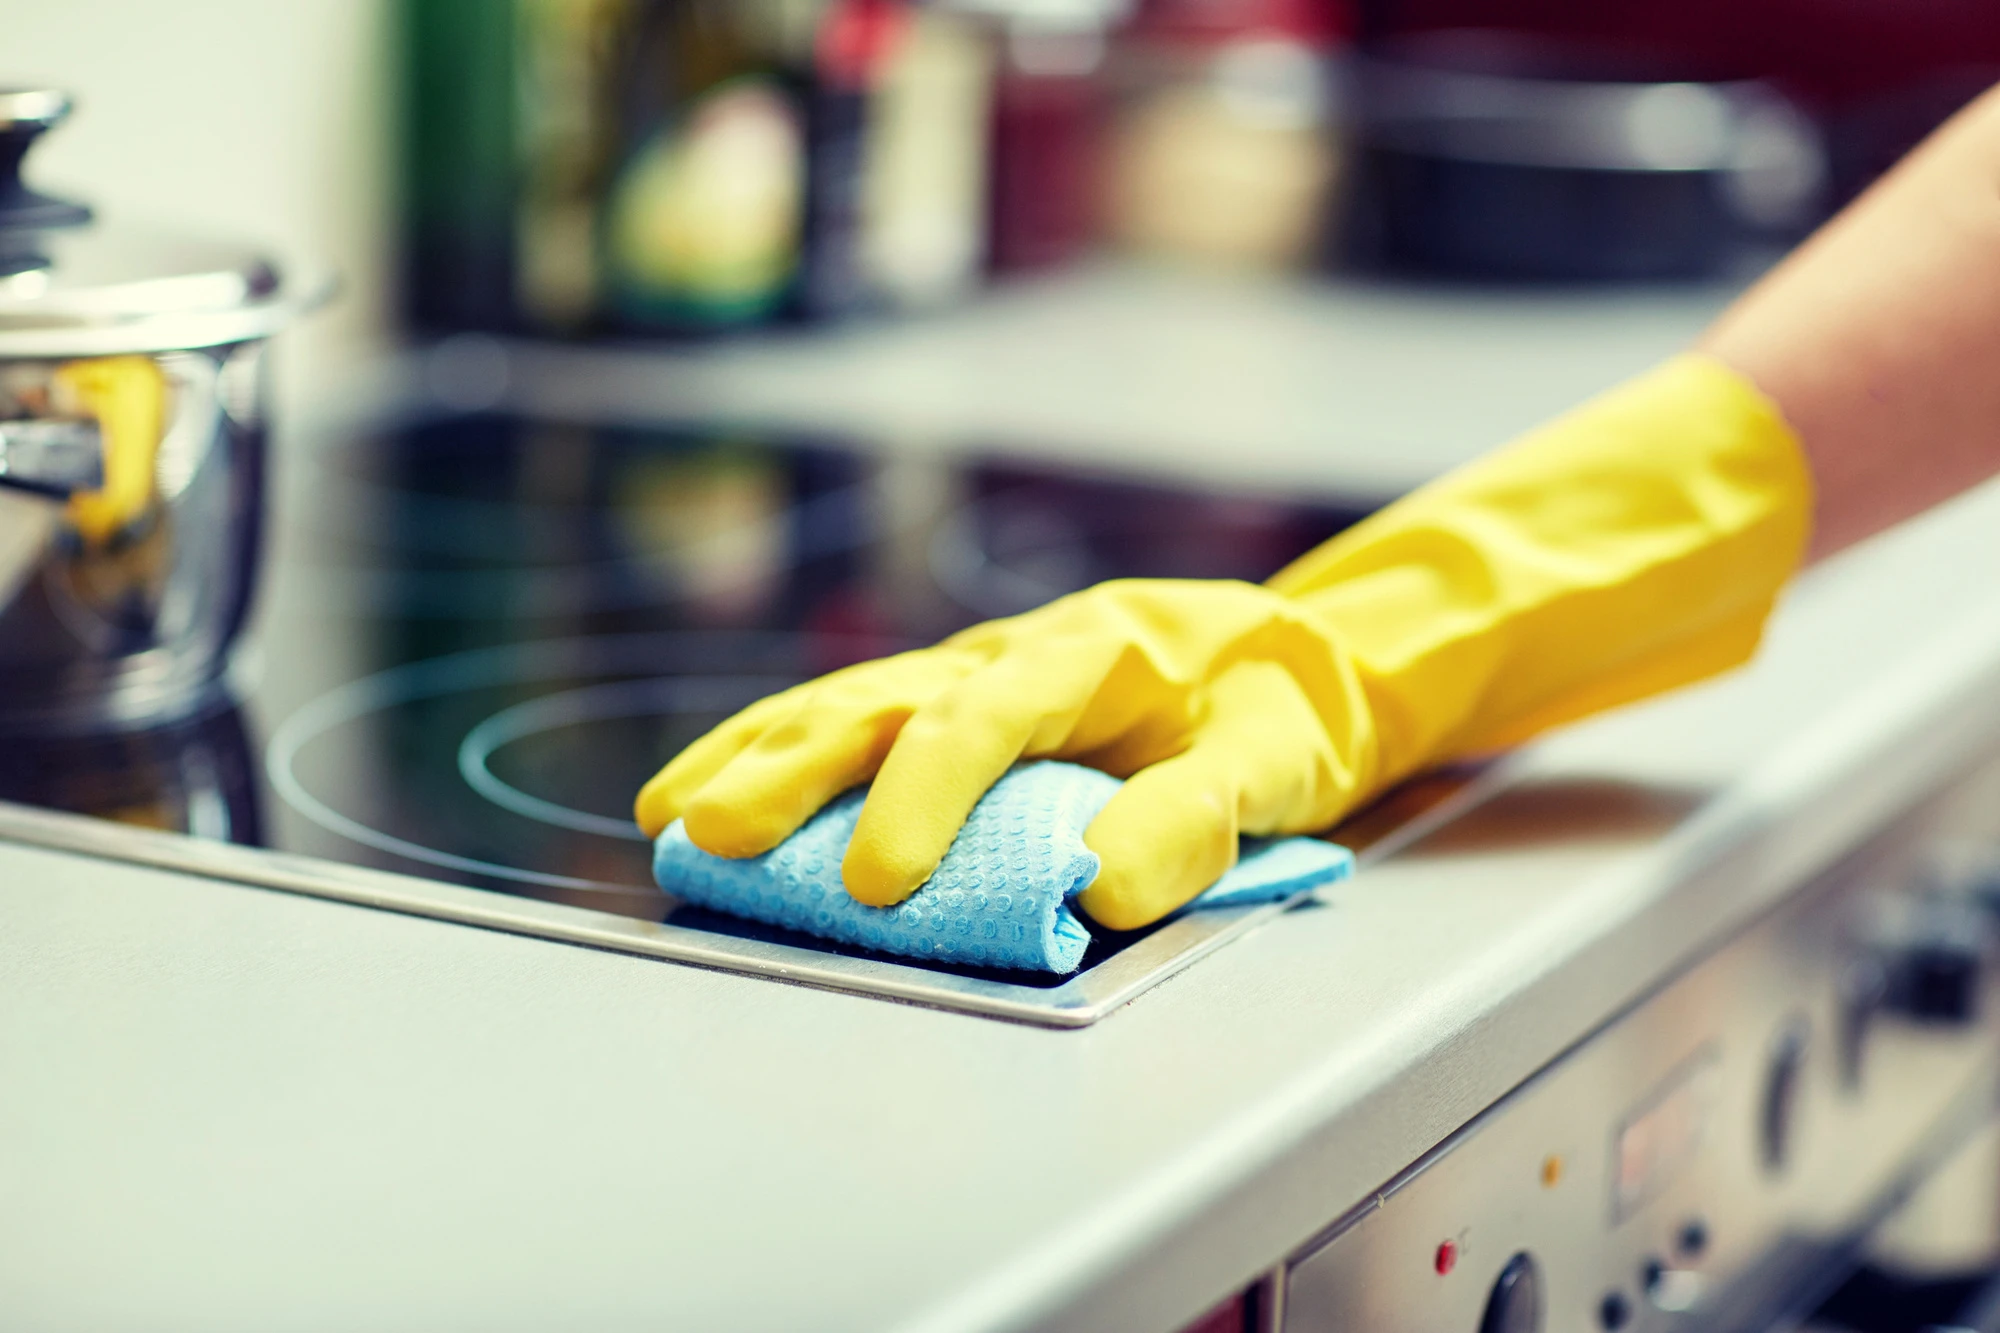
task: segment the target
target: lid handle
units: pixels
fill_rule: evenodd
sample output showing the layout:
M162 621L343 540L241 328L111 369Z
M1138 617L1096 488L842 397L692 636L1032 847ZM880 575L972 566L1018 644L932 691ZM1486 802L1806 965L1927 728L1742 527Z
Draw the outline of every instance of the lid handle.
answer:
M68 94L48 89L0 89L0 231L38 230L79 225L89 221L92 213L87 206L36 193L28 188L21 179L22 160L39 135L65 119L73 105Z

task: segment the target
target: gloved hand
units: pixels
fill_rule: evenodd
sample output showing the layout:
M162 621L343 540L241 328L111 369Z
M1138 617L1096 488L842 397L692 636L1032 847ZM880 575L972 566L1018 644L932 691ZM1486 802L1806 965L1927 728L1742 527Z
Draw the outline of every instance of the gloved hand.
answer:
M695 844L717 855L745 857L771 849L838 791L875 779L842 868L848 891L865 904L893 905L925 882L976 799L1016 760L1043 756L1077 760L1130 779L1085 834L1103 869L1081 898L1086 913L1116 930L1148 924L1186 902L1233 864L1238 836L1323 830L1380 788L1438 761L1501 747L1554 724L1724 670L1750 656L1775 597L1805 549L1811 486L1797 443L1768 401L1719 362L1685 355L1393 505L1303 557L1263 586L1221 581L1127 580L1100 585L1020 616L976 626L933 647L850 668L757 703L683 751L640 792L636 817L650 836L679 816Z

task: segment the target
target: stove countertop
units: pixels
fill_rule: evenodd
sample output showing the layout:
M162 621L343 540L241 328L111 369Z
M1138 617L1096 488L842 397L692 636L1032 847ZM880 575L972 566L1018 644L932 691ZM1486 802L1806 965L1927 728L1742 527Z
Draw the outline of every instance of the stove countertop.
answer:
M233 1327L1174 1328L1245 1282L1616 1010L1724 935L1996 732L2000 629L1987 587L2000 552L2000 492L1987 491L1809 577L1787 605L1760 664L1744 675L1567 733L1510 761L1487 800L1337 891L1221 950L1089 1029L1058 1032L595 951L21 847L0 848L1 1136L9 1145L0 1303L35 1327Z

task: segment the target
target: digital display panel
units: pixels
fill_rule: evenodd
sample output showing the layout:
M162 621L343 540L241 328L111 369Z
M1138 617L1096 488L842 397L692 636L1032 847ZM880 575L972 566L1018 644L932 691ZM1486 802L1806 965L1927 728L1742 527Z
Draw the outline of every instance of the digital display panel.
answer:
M1615 1141L1612 1209L1614 1222L1622 1221L1662 1191L1695 1155L1707 1135L1717 1100L1720 1061L1714 1048L1706 1048L1674 1071L1622 1124Z

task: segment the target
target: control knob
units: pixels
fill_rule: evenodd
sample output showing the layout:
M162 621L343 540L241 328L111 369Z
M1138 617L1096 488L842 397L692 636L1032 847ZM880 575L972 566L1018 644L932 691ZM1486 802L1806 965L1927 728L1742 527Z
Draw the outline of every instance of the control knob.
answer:
M1531 1255L1524 1251L1514 1255L1503 1268L1493 1286L1478 1333L1541 1333L1543 1304L1542 1287L1538 1267Z
M1966 1025L1978 1020L1983 988L1992 948L1992 927L1987 917L1972 900L1939 897L1922 902L1890 945L1886 961L1885 1009L1909 1020L1928 1025Z

